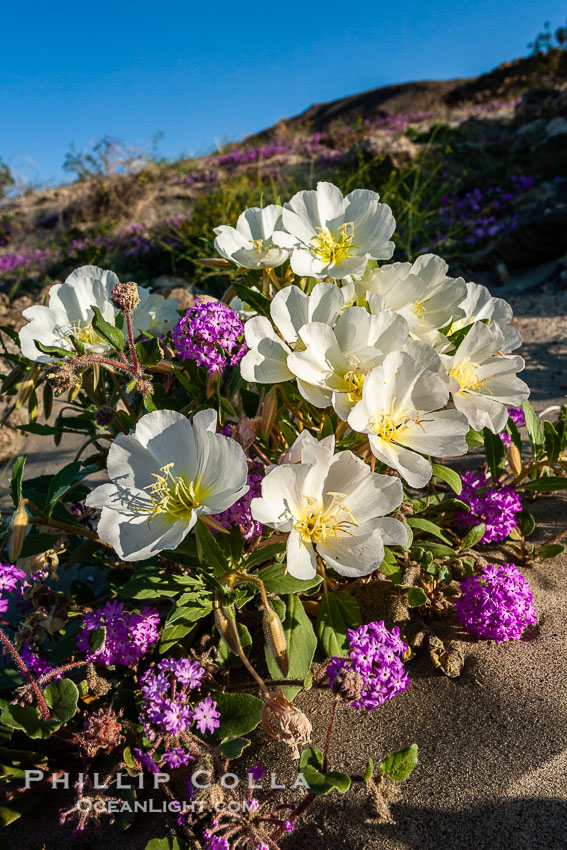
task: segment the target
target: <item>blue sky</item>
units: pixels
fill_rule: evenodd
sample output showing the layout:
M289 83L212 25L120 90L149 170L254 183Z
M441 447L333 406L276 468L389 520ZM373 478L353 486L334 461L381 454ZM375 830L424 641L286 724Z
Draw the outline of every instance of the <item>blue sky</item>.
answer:
M157 151L170 158L204 152L302 111L309 105L383 85L416 79L470 76L489 70L502 61L526 54L526 47L548 19L554 27L566 20L567 4L554 0L404 0L397 2L277 0L270 4L169 0L160 4L146 0L103 0L90 4L54 0L54 4L32 0L26 4L9 3L2 10L2 28L5 34L0 52L0 158L28 179L61 181L66 178L61 166L71 142L80 150L107 133L129 144L146 145L157 131L165 133Z

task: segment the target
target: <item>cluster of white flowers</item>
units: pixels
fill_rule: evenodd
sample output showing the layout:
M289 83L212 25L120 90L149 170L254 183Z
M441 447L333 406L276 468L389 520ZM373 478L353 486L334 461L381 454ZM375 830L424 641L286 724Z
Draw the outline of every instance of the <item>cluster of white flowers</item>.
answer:
M302 397L317 409L333 408L345 428L366 436L371 453L414 488L424 487L432 476L431 457L454 457L467 452L467 431L486 427L497 434L506 424L508 405L517 406L528 397L528 388L515 374L525 366L521 357L509 353L522 342L510 324L513 311L502 299L492 297L485 287L449 277L447 263L430 253L412 263L368 264L392 258L395 220L376 193L359 189L345 197L331 184L319 183L316 191L298 192L287 205L245 210L234 227L216 227L216 247L222 256L248 269L273 270L287 261L300 279L296 285L269 275L276 291L270 305L270 318L253 314L244 325L248 351L240 363L242 377L250 383L273 384L294 380ZM216 433L217 411L201 410L190 423L185 415L166 409L144 414L131 435L118 435L108 454L109 483L94 489L86 504L102 509L97 533L125 560L140 560L177 547L200 518L227 510L247 492L247 458L235 440ZM390 516L403 502L401 478L378 473L349 449L336 452L334 436L318 441L305 430L263 478L261 496L250 501L253 519L287 536L287 570L297 578L310 578L324 561L343 576L366 575L380 566L386 545L407 545L406 527ZM94 354L106 351L106 343L93 330L91 305L97 306L106 320L113 323L117 314L109 296L118 282L115 274L87 265L51 289L48 306L30 307L23 315L30 321L20 332L23 353L33 361L48 361L52 358L37 351L34 340L73 351L73 336ZM130 315L136 333L164 334L178 317L174 305L140 288L140 303Z
M447 263L431 253L420 257L413 263L389 263L366 273L370 259L390 259L394 244L388 241L395 228L394 217L374 192L356 191L344 198L335 186L319 182L317 190L300 192L278 212L274 209L262 230L264 242L288 248L292 269L303 278L300 285L287 286L275 294L270 307L271 320L257 315L246 322L245 331L249 351L241 362L241 372L246 381L264 384L295 380L302 396L317 408L333 407L337 414L354 431L368 435L370 447L377 458L398 471L412 487L423 487L433 474L428 456L453 457L467 452L466 435L470 427L500 432L507 421L507 407L519 405L529 396L528 386L515 375L525 366L521 357L509 354L522 340L510 324L513 311L503 299L493 298L484 286L449 277ZM226 248L226 228L217 228L217 248ZM237 256L225 250L224 255L245 266ZM262 210L255 210L255 222L262 221ZM327 280L311 285L309 278Z
M22 354L32 361L47 363L52 362L54 358L48 354L40 352L35 343L36 339L45 346L59 348L74 353L73 336L89 353L104 354L111 348L106 341L96 333L92 325L94 315L91 307L97 307L105 321L114 324L119 311L114 306L111 300L112 292L120 281L114 272L93 266L83 266L74 271L62 284L55 284L49 290L48 305L35 305L23 311L23 316L29 321L19 332ZM140 302L131 313L132 328L135 338L141 334L160 336L171 330L179 318L176 298L166 299L139 285L138 292Z

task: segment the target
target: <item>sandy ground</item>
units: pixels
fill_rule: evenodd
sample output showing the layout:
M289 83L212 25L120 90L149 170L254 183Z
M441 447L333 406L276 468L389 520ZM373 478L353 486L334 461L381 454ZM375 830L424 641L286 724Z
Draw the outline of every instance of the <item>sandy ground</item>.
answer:
M343 797L335 793L316 801L282 845L283 850L436 850L443 847L452 850L554 850L567 847L567 583L567 556L525 568L541 618L540 633L529 640L503 644L471 641L455 625L447 627L467 657L463 675L452 680L435 671L425 655L409 663L411 685L402 695L369 714L341 706L331 747L330 768L361 772L368 757L377 762L386 754L414 742L419 745L420 763L406 784L402 800L391 808L396 824L367 823L366 794L361 788ZM528 363L525 377L531 387L534 404L538 410L561 403L567 389L567 293L530 293L514 299L517 325L525 339L522 352ZM4 832L14 850L89 850L100 847L143 850L148 839L156 834L158 817L141 817L125 834L105 829L103 838L74 838L69 830L57 826L57 808L66 802L59 796L46 799L32 817L17 822ZM259 757L266 769L276 771L279 782L292 782L295 773L285 748L258 730L254 754L249 751L242 772ZM539 499L529 506L539 522L535 542L542 542L567 525L567 499L555 496ZM326 690L313 690L300 695L296 701L313 722L313 743L322 748L332 699ZM36 438L27 439L29 471L54 471L73 448L69 443L57 455ZM381 618L380 611L362 600L366 620ZM503 548L494 557L511 560Z

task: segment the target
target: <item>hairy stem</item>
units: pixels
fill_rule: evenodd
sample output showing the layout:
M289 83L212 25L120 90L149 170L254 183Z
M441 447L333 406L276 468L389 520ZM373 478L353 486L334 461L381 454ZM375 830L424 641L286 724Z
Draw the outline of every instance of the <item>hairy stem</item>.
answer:
M0 640L12 656L15 662L27 680L38 702L38 703L43 720L49 719L50 715L49 710L38 684L30 672L24 661L2 629L0 629Z

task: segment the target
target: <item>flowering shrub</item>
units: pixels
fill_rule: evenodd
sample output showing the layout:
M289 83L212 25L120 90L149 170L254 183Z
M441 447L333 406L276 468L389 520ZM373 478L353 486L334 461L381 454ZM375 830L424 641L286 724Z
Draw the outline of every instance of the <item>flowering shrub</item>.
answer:
M95 265L82 266L51 288L44 304L27 308L20 333L3 328L4 392L30 413L23 430L60 442L70 433L84 438L75 458L51 476L26 474L24 455L15 461L10 484L14 512L2 529L1 612L0 639L14 666L0 721L16 752L33 737L30 764L42 763L44 742L50 759L103 758L108 779L94 786L82 773L76 802L60 816L86 830L105 801L123 801L117 775L170 774L164 794L176 801L180 782L209 773L209 785L189 780L187 797L203 808L182 806L170 825L189 846L275 847L316 797L363 783L379 818L390 821L391 787L407 778L418 760L415 743L354 774L331 768L333 723L340 703L373 712L411 687L411 659L426 642L434 665L448 675L456 675L447 638L457 619L477 637L517 640L537 617L525 579L515 566L486 567L482 546L500 541L523 564L559 554L563 547L554 537L537 548L527 540L536 525L527 508L527 495L567 488L567 417L542 422L531 407L510 306L478 284L452 277L444 259L428 252L411 262L392 262L396 221L376 192L358 188L345 196L332 184L320 182L315 190L297 192L287 203L251 208L213 229L218 256L207 260L229 283L223 300L200 299L181 317L177 304ZM246 813L214 808L236 796L220 781L228 762L242 757L258 724L298 761L297 803L276 805L273 793L251 795ZM306 682L326 693L331 714L322 750L311 744L312 721L292 700ZM358 598L373 588L389 596L391 619L364 624ZM459 475L448 462L482 446L484 469ZM58 571L78 568L90 576L59 584ZM16 782L21 768L5 767L3 775ZM37 421L40 396L46 421ZM54 411L53 395L67 401Z

